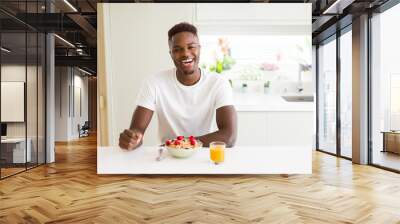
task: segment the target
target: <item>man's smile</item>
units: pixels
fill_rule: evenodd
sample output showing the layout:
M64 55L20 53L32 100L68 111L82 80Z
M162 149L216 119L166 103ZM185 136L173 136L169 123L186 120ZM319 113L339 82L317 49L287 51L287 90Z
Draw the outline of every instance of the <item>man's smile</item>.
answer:
M188 67L192 67L194 64L194 59L192 58L186 58L188 59L181 60L181 65L182 63L183 67L187 68Z

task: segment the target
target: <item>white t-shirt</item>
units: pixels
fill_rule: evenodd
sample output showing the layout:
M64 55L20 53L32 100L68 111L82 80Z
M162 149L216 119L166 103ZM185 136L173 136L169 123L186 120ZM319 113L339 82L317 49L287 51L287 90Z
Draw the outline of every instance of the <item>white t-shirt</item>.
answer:
M159 72L146 80L137 98L137 105L141 106L156 112L158 117L159 138L162 142L168 138L174 138L181 135L186 136L201 136L213 132L217 130L215 118L216 118L216 110L221 107L229 105L233 105L232 89L227 79L224 78L217 74L213 74L207 73L202 70L200 80L195 84L191 86L186 86L179 82L176 77L176 68Z

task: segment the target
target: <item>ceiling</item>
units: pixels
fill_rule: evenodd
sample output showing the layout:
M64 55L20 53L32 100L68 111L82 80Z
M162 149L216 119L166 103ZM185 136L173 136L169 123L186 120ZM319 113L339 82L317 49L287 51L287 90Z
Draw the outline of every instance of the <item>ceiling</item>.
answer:
M220 0L199 0L195 1L185 0L79 0L46 0L37 0L26 1L18 0L0 0L0 18L2 34L2 45L13 48L15 54L25 54L25 43L24 32L27 27L29 31L50 32L55 32L60 38L55 38L56 65L80 66L96 73L97 43L96 35L97 23L97 2L102 3L136 3L141 2L145 3L154 2L164 3L169 2L207 2L211 3L222 2L227 2ZM345 26L351 23L351 17L367 10L375 8L388 1L388 0L230 0L229 2L239 2L244 3L248 2L259 3L312 3L312 21L313 41L315 44L335 32L338 26L338 21L341 20L340 26ZM36 48L35 43L30 43L30 38L28 38L28 47L26 51L34 53ZM61 39L63 39L70 43L67 43ZM334 3L338 1L339 4Z
M97 15L97 1L95 0L27 0L0 0L0 22L2 34L2 46L13 50L7 54L2 51L2 59L14 63L24 60L25 56L29 59L37 56L36 51L43 49L43 44L39 44L39 49L36 38L37 33L50 32L57 34L55 41L56 66L60 65L77 66L96 74L97 61L96 48L97 42L96 37ZM25 39L25 31L29 32Z

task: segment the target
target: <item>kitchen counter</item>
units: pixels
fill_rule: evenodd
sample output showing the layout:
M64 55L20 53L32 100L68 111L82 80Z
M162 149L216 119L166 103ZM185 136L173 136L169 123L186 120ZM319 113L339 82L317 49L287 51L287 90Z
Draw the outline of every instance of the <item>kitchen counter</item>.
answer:
M315 110L315 106L314 102L289 102L285 100L279 95L272 95L244 93L234 93L234 97L235 107L237 111L253 111L257 112L262 111L303 111L303 112L307 111L312 112Z
M290 102L285 100L279 95L245 94L234 94L235 107L237 111L238 123L237 145L244 146L256 146L260 145L271 146L295 146L312 145L314 141L314 129L315 125L314 120L315 102ZM293 96L294 94L287 93L286 96ZM308 96L304 94L302 96ZM290 141L287 140L289 137Z
M154 146L143 146L132 151L123 150L118 147L97 147L97 173L100 174L311 174L312 170L312 152L311 147L283 147L279 146L261 147L243 147L227 148L225 151L225 160L223 163L216 165L210 160L210 153L208 148L202 148L189 158L181 159L177 159L170 156L167 150L163 150L163 160L159 161L155 160L158 155L158 147Z

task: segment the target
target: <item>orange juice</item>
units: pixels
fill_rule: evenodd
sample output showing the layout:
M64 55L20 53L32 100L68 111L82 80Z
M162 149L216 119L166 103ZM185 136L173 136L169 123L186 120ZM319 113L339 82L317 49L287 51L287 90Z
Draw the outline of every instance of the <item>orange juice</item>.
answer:
M213 162L217 164L222 162L224 161L224 157L225 143L221 142L214 142L210 143L210 158Z

